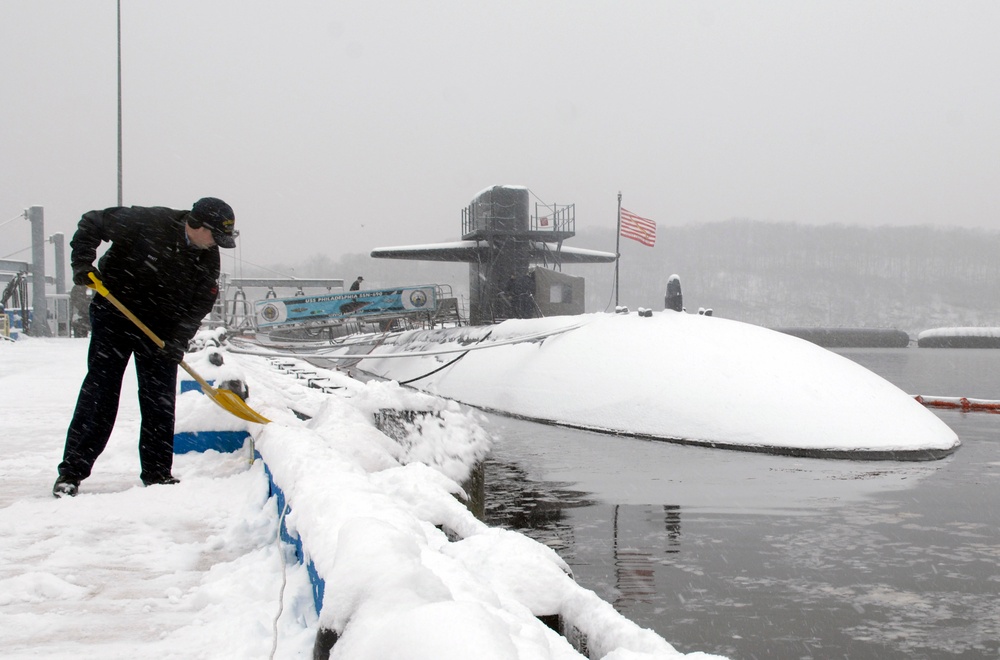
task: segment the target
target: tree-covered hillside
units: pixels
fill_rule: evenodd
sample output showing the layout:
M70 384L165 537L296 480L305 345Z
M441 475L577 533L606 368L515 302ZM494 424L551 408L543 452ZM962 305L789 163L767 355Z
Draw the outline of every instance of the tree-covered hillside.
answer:
M1000 232L922 227L890 227L866 228L839 225L816 226L736 220L726 222L661 229L655 249L622 241L621 302L652 307L662 306L666 281L671 273L680 275L689 312L708 306L721 316L768 326L896 327L912 334L930 327L949 325L1000 325ZM595 305L602 304L599 298L590 298Z

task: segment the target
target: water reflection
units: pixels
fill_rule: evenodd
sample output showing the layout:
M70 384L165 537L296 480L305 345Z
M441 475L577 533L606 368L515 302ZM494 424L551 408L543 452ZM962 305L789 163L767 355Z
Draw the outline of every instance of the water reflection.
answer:
M652 549L636 547L620 537L620 522L623 511L622 505L615 505L613 517L613 559L615 571L615 588L618 594L613 603L618 611L638 603L651 604L658 599L655 578L656 567L659 562ZM666 545L661 550L667 554L679 553L681 528L680 515L680 507L675 505L664 505L660 507L640 507L640 512L645 519L644 523L649 524L658 511L662 513L662 523L666 533Z
M502 418L490 418L498 440L491 463L490 522L515 528L555 548L571 567L578 582L598 593L636 623L656 630L682 652L705 651L743 660L758 658L997 658L1000 652L1000 511L992 504L1000 499L1000 415L936 411L965 443L951 458L927 463L860 462L774 457L678 446L535 425ZM868 362L913 381L896 383L908 392L1000 398L992 388L1000 373L1000 351L978 356L903 350L896 353L861 355ZM951 373L934 387L933 373L944 368L966 370L963 377ZM976 360L988 360L978 366L982 379L969 376ZM908 364L924 354L930 364ZM494 498L494 487L501 487L503 501Z
M569 485L552 482L539 483L529 479L527 474L517 463L490 456L485 462L485 475L487 496L485 510L487 524L519 531L552 548L565 557L574 548L574 527L566 519L568 509L591 506L596 502L587 493L569 488Z
M807 513L723 513L672 504L647 505L604 504L560 483L550 490L545 482L520 482L521 511L510 517L494 510L494 524L501 519L527 526L519 530L556 548L573 569L576 580L599 594L632 620L661 634L682 652L705 651L740 659L765 658L979 658L996 657L1000 632L1000 606L996 568L1000 560L1000 537L990 510L973 502L978 485L951 482L835 507L819 507ZM568 507L560 510L560 497L567 497ZM523 481L527 471L514 469Z
M669 504L682 507L695 507L704 511L752 513L785 513L806 512L819 507L840 506L849 501L860 501L879 492L912 488L951 463L954 457L928 462L850 461L779 456L687 446L534 424L525 421L493 416L490 429L500 438L494 448L494 459L518 465L528 479L562 484L587 494L590 498L614 504Z

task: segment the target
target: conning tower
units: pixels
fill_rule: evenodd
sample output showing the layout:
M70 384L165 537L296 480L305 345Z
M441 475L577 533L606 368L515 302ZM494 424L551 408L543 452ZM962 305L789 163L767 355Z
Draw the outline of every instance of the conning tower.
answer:
M610 263L616 259L613 253L564 247L563 242L575 235L575 205L536 204L532 213L529 190L522 186L498 186L482 190L462 212L462 241L430 245L377 248L370 253L373 258L385 258L461 262L470 263L470 323L475 325L492 323L513 317L527 317L582 313L584 300L583 278L572 277L559 272L563 263Z

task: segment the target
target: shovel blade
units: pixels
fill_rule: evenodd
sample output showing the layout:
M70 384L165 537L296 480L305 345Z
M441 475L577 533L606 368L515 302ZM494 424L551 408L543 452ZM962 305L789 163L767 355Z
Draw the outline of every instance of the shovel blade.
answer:
M271 421L258 413L251 408L236 394L229 390L203 386L204 393L208 396L218 405L235 416L244 420L260 424L267 424Z

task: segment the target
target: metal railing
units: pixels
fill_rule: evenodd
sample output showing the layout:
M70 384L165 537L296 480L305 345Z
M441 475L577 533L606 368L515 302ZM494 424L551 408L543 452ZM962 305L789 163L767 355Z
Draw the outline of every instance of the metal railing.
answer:
M547 205L535 202L535 214L531 216L529 227L530 231L550 231L555 234L575 234L575 204L561 205L557 204Z

